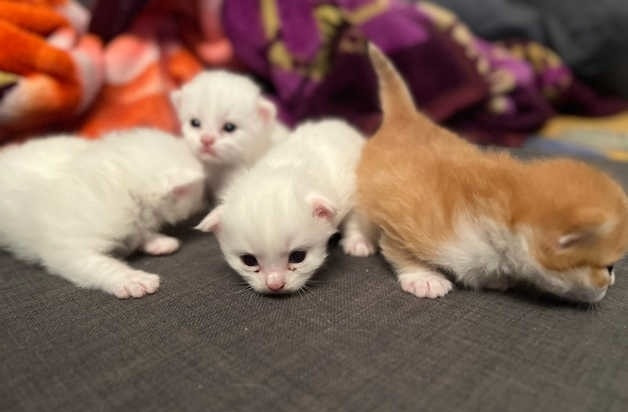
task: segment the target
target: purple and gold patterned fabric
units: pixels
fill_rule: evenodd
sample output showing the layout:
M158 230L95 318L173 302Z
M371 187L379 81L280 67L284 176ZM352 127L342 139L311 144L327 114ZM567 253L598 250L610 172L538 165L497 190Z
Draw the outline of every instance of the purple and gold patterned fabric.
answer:
M414 5L394 0L240 0L224 2L223 15L224 29L232 42L236 55L254 74L267 83L285 121L292 124L304 119L330 115L342 116L366 132L373 131L379 120L376 81L365 54L365 40L372 41L389 55L407 81L419 107L437 121L448 124L477 142L516 145L558 111L565 110L585 115L601 115L615 112L628 106L624 101L600 97L572 76L571 72L553 52L534 42L514 42L490 43L474 36L454 14L427 1Z

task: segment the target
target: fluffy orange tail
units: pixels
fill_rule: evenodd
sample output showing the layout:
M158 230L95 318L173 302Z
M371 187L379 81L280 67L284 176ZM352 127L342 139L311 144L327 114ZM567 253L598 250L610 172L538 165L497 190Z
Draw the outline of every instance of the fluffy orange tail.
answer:
M368 52L370 59L378 78L379 86L379 95L383 118L384 123L393 119L397 120L401 117L414 117L417 112L412 96L405 82L401 76L390 61L376 45L369 43L368 48Z

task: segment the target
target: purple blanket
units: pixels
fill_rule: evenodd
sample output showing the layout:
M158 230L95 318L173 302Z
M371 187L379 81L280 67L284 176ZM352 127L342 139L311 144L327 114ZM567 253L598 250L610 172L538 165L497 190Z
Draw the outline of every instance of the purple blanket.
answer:
M600 97L573 77L570 71L553 52L535 43L521 42L489 43L476 37L451 12L429 3L412 5L396 0L241 0L224 2L223 24L238 57L252 72L270 85L284 121L293 124L304 119L332 115L344 117L367 133L373 131L380 121L375 78L365 53L365 40L372 41L388 54L407 81L419 107L437 121L457 129L470 139L482 143L517 145L530 133L536 130L557 111L568 111L586 115L605 115L628 107L624 101Z

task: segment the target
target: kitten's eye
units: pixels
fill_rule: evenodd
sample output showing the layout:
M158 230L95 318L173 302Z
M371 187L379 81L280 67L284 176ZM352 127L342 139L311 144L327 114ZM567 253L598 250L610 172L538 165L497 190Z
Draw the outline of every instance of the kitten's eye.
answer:
M190 125L195 128L200 128L201 126L201 122L200 120L196 118L192 118L191 120L190 118Z
M230 133L234 132L237 128L238 127L234 124L230 122L227 122L223 125L222 130L228 133Z
M614 268L614 265L610 265L605 268L607 269L609 273L612 273Z
M258 262L255 256L251 254L245 254L240 256L241 261L247 266L254 267L254 266L258 266Z
M306 255L306 251L297 250L292 252L291 252L288 259L289 263L298 263L302 262L305 259Z

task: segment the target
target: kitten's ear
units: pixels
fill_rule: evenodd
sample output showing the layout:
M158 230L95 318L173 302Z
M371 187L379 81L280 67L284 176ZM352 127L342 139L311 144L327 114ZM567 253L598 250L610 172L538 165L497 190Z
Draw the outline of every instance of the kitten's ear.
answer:
M204 232L216 232L219 228L220 223L222 216L224 205L219 205L212 210L194 229Z
M263 97L259 97L257 103L257 112L260 117L265 123L269 123L275 120L277 114L277 110L275 104L269 100Z
M165 195L174 197L175 199L179 199L185 197L192 191L194 187L200 184L204 187L205 175L201 172L194 170L182 169L184 170L171 170L165 173L163 177L163 191L165 188Z
M597 209L583 209L575 212L570 223L570 228L563 233L559 238L557 243L560 249L567 249L575 246L584 245L589 243L608 233L612 230L615 223L603 210Z
M191 192L193 188L199 182L190 182L186 183L177 185L171 190L170 194L174 197L178 199L182 198L186 196Z
M332 203L332 202L323 196L318 194L313 193L306 196L306 201L310 206L312 211L312 215L316 218L328 220L332 220L338 212Z
M170 100L173 107L178 110L180 109L181 101L182 97L182 93L180 89L176 90L171 91L170 96Z

